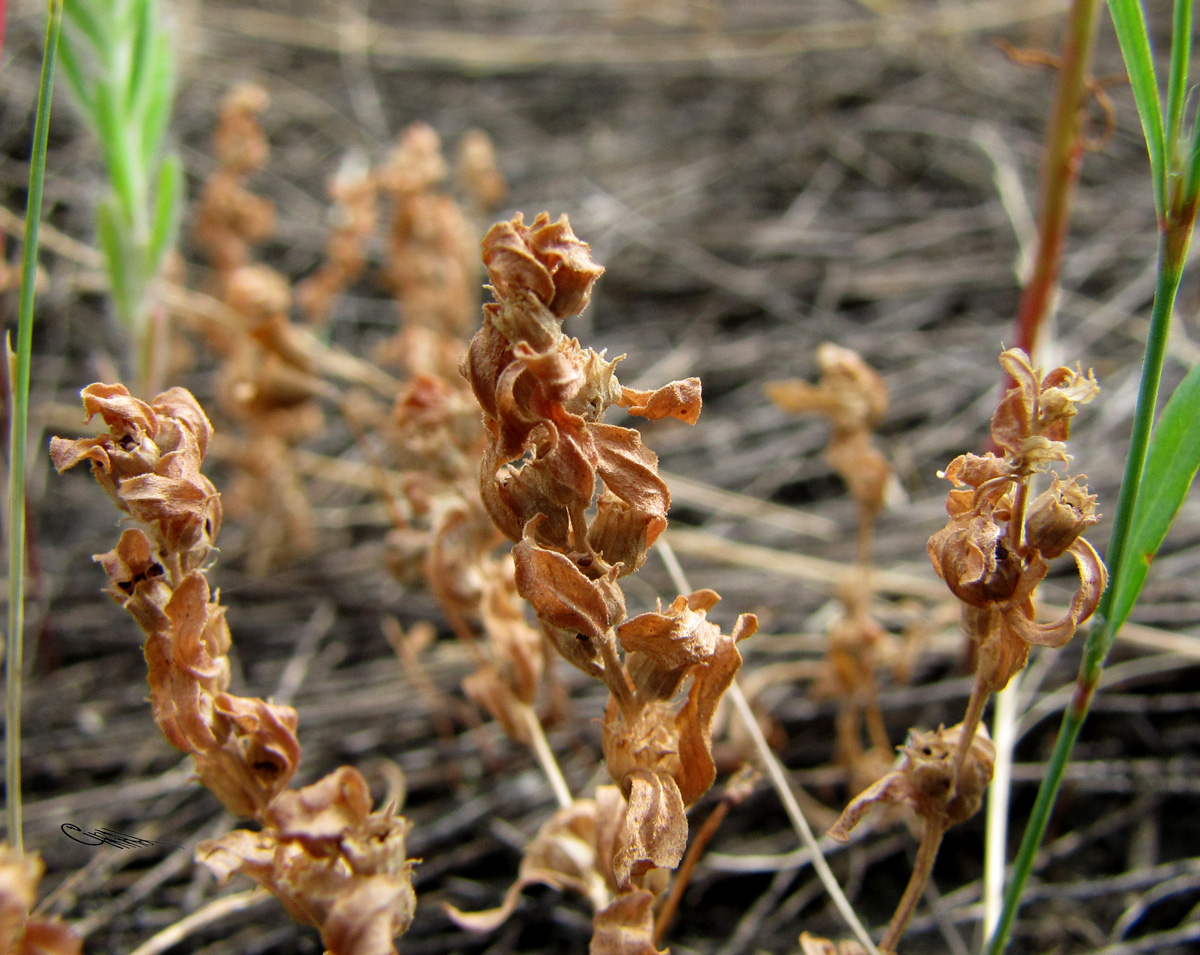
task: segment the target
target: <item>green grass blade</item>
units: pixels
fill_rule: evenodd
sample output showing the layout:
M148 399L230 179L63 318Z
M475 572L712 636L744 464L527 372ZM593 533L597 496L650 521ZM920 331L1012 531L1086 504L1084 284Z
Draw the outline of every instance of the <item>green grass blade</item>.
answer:
M1114 631L1119 630L1138 598L1149 567L1186 495L1200 466L1200 365L1192 368L1170 398L1155 429L1147 456L1142 483L1131 523L1126 552L1119 577L1114 579L1108 620Z
M124 239L129 230L119 221L119 204L110 196L101 201L97 207L97 235L100 247L104 254L114 308L121 321L129 322L135 293L133 277L139 265L132 260Z
M1192 0L1175 0L1172 34L1171 57L1169 70L1166 123L1166 145L1168 172L1176 172L1177 164L1187 159L1180 153L1184 104L1187 94L1187 83L1192 27Z
M90 42L95 54L102 59L108 58L112 45L104 19L95 16L93 4L80 0L66 0L64 7L65 18L70 27L70 34L80 34Z
M6 709L5 736L6 760L6 812L9 843L23 852L23 830L21 806L21 682L23 663L25 539L25 453L28 436L28 413L35 278L55 63L62 22L62 0L50 0L32 149L18 313L18 341L12 377L8 495L8 582L7 653L5 663Z
M60 40L58 55L58 65L70 88L73 96L91 123L96 126L95 111L97 107L92 92L85 81L80 62L74 46L74 39L68 34L64 34Z
M142 114L151 92L148 82L153 76L150 60L153 53L153 41L156 34L155 0L135 0L132 15L134 21L132 38L130 71L127 92L127 109L132 116L136 117Z
M1158 88L1154 72L1152 55L1144 15L1139 0L1108 0L1110 10L1125 63L1148 148L1154 189L1155 205L1160 219L1165 216L1166 148L1163 118Z
M159 31L151 43L148 80L146 84L147 98L143 106L140 149L145 169L153 169L156 159L162 150L175 94L175 72L172 36L166 31Z
M164 255L174 244L178 229L180 202L184 186L184 177L182 165L177 154L173 152L164 157L159 174L155 199L156 203L150 251L149 273L156 274L161 266Z

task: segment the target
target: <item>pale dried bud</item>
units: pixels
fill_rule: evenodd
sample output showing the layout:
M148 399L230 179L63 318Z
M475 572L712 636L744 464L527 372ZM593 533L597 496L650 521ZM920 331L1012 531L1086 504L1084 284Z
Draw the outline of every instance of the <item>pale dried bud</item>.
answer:
M1055 474L1052 487L1037 497L1029 506L1025 526L1025 533L1028 544L1038 550L1046 560L1051 560L1065 553L1087 528L1100 520L1095 511L1096 496L1089 493L1082 476L1063 483Z

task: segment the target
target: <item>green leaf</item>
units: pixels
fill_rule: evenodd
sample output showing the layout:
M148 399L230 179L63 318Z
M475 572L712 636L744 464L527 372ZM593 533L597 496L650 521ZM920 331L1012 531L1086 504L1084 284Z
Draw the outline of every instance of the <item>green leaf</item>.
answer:
M150 275L158 274L164 255L174 244L178 230L180 202L184 186L184 177L182 165L177 154L172 152L165 156L160 168L156 192L153 228L146 272Z
M1113 591L1110 607L1110 622L1114 632L1121 627L1139 596L1150 565L1185 498L1200 465L1200 365L1193 367L1167 403L1153 434L1133 515L1127 547L1120 567L1114 569Z
M150 60L154 53L153 42L157 34L154 0L135 0L132 12L132 25L133 33L130 58L130 72L126 94L126 102L129 113L135 117L140 115L151 93L147 85L153 76Z
M139 147L143 160L144 168L151 170L155 168L155 160L161 151L172 109L175 91L175 68L173 58L173 43L169 32L160 30L153 39L150 56L150 69L146 85L149 94L144 106Z
M1107 0L1127 70L1148 148L1152 174L1156 209L1161 220L1165 216L1166 150L1163 118L1158 88L1153 67L1153 60L1143 11L1139 0Z
M95 17L95 4L86 0L66 0L64 11L65 18L70 28L70 35L82 35L89 41L98 56L107 61L112 45L112 41L104 19Z
M97 233L100 247L105 257L110 289L116 314L124 320L130 313L132 289L129 279L138 268L138 264L129 260L123 236L128 230L122 226L118 204L111 197L107 197L97 206Z
M1192 37L1192 0L1175 0L1169 73L1166 122L1166 141L1168 173L1176 171L1174 163L1185 160L1179 151L1184 101L1187 95L1187 82L1190 48Z
M60 37L58 55L59 65L73 96L84 115L85 119L90 123L94 130L97 125L95 112L96 108L94 97L81 69L74 45L76 40L71 36L65 34Z

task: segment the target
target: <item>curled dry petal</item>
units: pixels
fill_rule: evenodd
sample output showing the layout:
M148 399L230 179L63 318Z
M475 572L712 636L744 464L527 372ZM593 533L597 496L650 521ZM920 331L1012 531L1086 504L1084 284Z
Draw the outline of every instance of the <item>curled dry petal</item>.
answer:
M260 699L236 697L222 692L212 700L214 712L228 721L228 735L220 746L195 755L196 773L205 786L214 792L230 811L240 817L259 817L292 777L299 762L300 746L296 736L297 716L293 708L268 703Z
M684 803L675 780L668 773L639 768L628 775L625 781L628 793L626 814L613 859L613 871L619 886L628 888L632 881L654 867L673 869L681 862L686 848L688 830Z
M930 537L927 546L928 553L936 571L959 600L972 606L982 608L1011 597L1019 579L1021 564L1019 557L1009 551L1004 543L1004 531L996 522L990 508L985 507L965 512L951 519L946 526Z
M283 838L300 842L311 855L319 856L336 854L345 831L363 824L371 810L371 798L369 788L361 773L353 767L342 766L311 785L294 790L284 790L272 801L266 812L266 820Z
M5 844L0 844L0 952L15 955L79 955L82 949L82 941L71 928L57 919L29 914L36 900L36 889L45 867L37 853L23 853Z
M721 635L711 658L693 670L695 676L686 701L675 720L679 741L680 771L675 775L685 804L690 806L706 792L715 780L716 769L712 754L712 721L721 698L732 682L743 661L736 644L753 635L759 624L754 614L743 614L738 617L730 636Z
M1026 542L1049 561L1065 553L1088 527L1098 522L1100 518L1095 512L1096 496L1089 494L1081 476L1065 483L1055 474L1052 486L1040 495L1029 505L1025 525Z
M1106 567L1090 544L1082 537L1071 544L1068 550L1075 560L1080 577L1080 587L1076 590L1066 615L1058 621L1040 625L1022 607L1005 614L1005 624L1023 641L1030 644L1057 648L1065 645L1074 634L1079 624L1091 617L1097 608L1108 579Z
M322 941L328 951L342 955L395 955L393 940L408 929L415 914L416 896L410 879L402 879L384 875L375 875L354 879L348 890L337 892L321 930Z
M528 228L520 212L510 221L493 225L483 239L483 258L490 280L501 298L518 288L532 292L559 320L583 311L590 298L591 287L604 270L591 260L589 246L574 235L565 215L552 224L547 213L542 212Z
M650 420L659 420L666 417L673 417L690 424L696 424L702 407L702 388L700 379L694 377L683 380L673 381L653 391L640 391L627 387L623 388L619 403L632 415L644 417Z
M620 894L607 908L596 914L593 924L593 934L589 949L589 955L665 955L665 951L658 950L654 942L653 894L645 889Z
M532 528L527 528L526 536L512 548L516 569L516 584L519 594L531 603L540 620L549 626L578 633L594 640L606 639L609 629L617 620L610 618L610 609L597 583L587 578L571 560L562 554L538 546L531 537Z
M443 906L455 924L469 931L484 932L493 931L511 916L519 903L521 891L528 885L544 884L562 891L576 892L588 899L597 912L610 902L611 894L597 866L597 804L594 800L580 799L559 810L545 823L525 849L517 879L507 892L501 906L486 911L464 912L450 905Z
M719 628L707 620L705 611L696 611L689 608L687 597L678 596L665 614L661 610L640 615L622 624L617 631L618 640L627 652L644 652L664 668L673 669L698 663L712 657L720 632Z

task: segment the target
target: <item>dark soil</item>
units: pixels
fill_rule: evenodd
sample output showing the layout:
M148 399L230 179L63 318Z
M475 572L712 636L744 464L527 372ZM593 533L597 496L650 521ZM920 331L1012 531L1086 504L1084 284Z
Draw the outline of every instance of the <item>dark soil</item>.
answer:
M621 379L642 388L692 374L704 379L705 407L699 425L646 429L665 473L687 477L675 490L672 541L693 584L720 591L719 623L753 610L763 627L747 645L746 673L795 783L835 814L852 794L831 760L835 704L811 700L807 683L755 680L768 664L820 661L833 588L785 562L792 553L853 561L855 508L822 456L826 425L787 417L764 400L764 382L815 375L814 347L828 340L857 350L886 377L892 401L881 435L907 497L881 519L876 561L905 577L878 598L879 618L896 631L915 618L934 620L909 685L884 684L888 735L959 721L970 687L953 612L925 554L925 539L945 521L939 467L983 443L1018 297L1017 262L1037 200L1038 162L1054 74L1010 62L993 41L1054 50L1063 3L809 0L590 2L583 0L421 0L405 3L178 3L181 79L175 126L193 198L210 170L216 105L237 80L261 82L273 96L264 120L274 158L250 185L277 203L280 223L262 258L296 279L316 268L324 249L325 180L349 151L380 162L399 129L424 119L452 146L472 126L489 132L512 190L503 214L565 213L607 270L592 305L570 333L625 360ZM362 768L382 796L384 760L404 768L420 907L402 952L583 952L591 935L586 902L533 888L510 923L487 938L456 930L440 906L493 907L516 872L524 843L554 807L535 761L494 726L457 724L445 739L379 630L382 615L439 620L432 599L389 578L382 561L385 520L367 497L324 485L311 490L323 544L317 555L256 578L246 572L254 538L231 520L215 572L235 635L235 687L250 695L290 695L299 712L304 784L346 761ZM126 953L226 890L190 859L193 846L234 826L150 720L138 631L101 592L102 572L89 561L116 541L115 511L83 473L57 478L40 452L33 466L35 561L24 721L25 843L45 858L51 911L82 925L87 953ZM1199 603L1200 508L1185 504L1086 724L1016 929L1012 953L1186 953L1200 936ZM1074 424L1076 462L1110 515L1116 499L1152 292L1155 231L1145 151L1128 89L1113 87L1117 128L1084 162L1068 243L1051 360L1093 367L1104 391ZM676 953L796 952L798 933L845 934L769 787L765 783L726 820L690 887L669 943ZM124 363L95 272L52 250L45 253L33 382L36 444L75 421L78 389ZM951 831L903 952L970 952L980 947L983 816ZM21 212L44 13L37 3L15 5L0 66L0 188L5 208ZM1012 788L1012 858L1080 658L1080 640L1032 662ZM64 97L55 106L46 194L46 221L88 244L103 171L97 148ZM830 860L866 923L880 929L902 892L916 843L902 824L881 825ZM171 952L319 953L319 938L269 901L194 931ZM550 735L574 793L601 783L597 689L572 673L573 718ZM358 354L389 332L395 313L370 281L338 303L331 339ZM1185 284L1165 376L1170 388L1198 358L1197 286ZM62 824L118 829L184 848L91 850L64 837ZM453 698L471 660L449 637L426 651L427 672ZM628 593L644 606L675 593L662 563L652 558ZM1122 70L1108 18L1103 12L1095 74ZM771 505L753 517L695 489L697 483ZM738 733L717 746L727 772L750 755ZM179 382L211 398L211 358ZM1066 567L1047 584L1047 598L1064 605L1073 587ZM312 448L353 459L354 444L329 435ZM192 283L204 282L200 256L185 245ZM716 790L693 810L694 827L715 806ZM17 295L6 292L0 305L11 322Z

